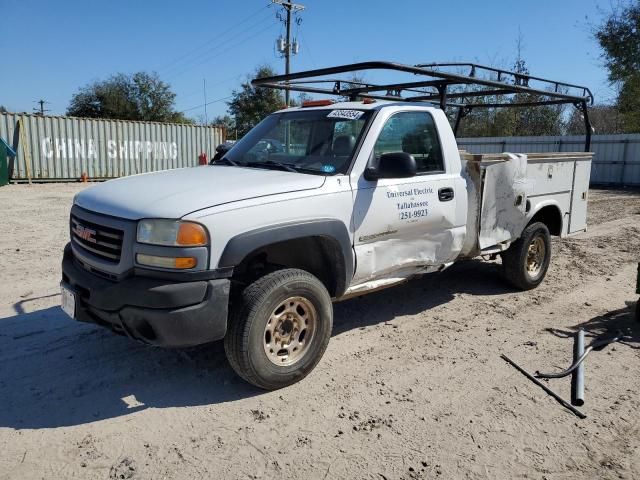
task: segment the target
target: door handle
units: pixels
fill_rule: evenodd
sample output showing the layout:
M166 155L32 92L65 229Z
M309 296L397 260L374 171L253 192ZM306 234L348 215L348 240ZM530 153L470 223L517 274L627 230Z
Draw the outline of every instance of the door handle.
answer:
M438 196L439 200L443 202L450 201L454 198L454 192L453 188L449 187L443 187L445 188L440 188L438 191Z

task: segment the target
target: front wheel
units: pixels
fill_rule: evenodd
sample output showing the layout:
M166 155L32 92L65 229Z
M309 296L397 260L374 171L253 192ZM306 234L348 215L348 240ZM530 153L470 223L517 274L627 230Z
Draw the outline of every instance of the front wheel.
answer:
M283 269L268 274L246 287L242 294L239 304L232 309L229 328L224 343L227 357L232 367L240 377L258 387L269 390L285 387L303 379L319 362L328 344L332 332L333 310L330 296L323 284L310 273L296 269Z
M502 253L502 260L505 276L508 281L519 289L528 290L535 288L544 280L548 269L551 257L551 240L549 231L545 224L537 222L527 226L522 233L521 237Z

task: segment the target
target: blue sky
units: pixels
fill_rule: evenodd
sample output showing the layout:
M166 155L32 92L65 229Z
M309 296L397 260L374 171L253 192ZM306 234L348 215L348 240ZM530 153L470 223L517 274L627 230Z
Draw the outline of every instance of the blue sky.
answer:
M115 72L156 71L177 92L176 108L195 118L204 115L203 78L207 84L207 98L209 102L226 97L259 64L270 64L279 71L284 70L284 61L275 54L275 40L284 29L276 17L276 6L267 7L271 0L153 0L113 0L100 2L88 0L0 0L3 20L0 50L3 65L0 77L0 103L12 111L32 111L37 99L44 98L52 114L63 114L73 93L88 82L106 78ZM590 86L598 103L610 100L615 95L607 83L598 45L591 37L589 24L598 21L610 5L609 0L536 0L527 2L495 0L474 1L388 0L299 0L307 6L301 15L302 23L292 29L301 44L300 54L293 58L292 71L367 60L389 60L412 64L433 61L473 61L507 67L513 63L519 30L523 38L523 55L532 74ZM226 111L224 100L207 106L209 118Z

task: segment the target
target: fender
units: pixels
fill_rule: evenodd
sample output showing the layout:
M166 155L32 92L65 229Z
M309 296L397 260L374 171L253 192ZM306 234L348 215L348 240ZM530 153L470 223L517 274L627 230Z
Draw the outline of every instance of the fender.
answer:
M336 297L342 295L349 285L353 277L354 271L354 256L352 242L347 228L343 222L335 219L326 218L295 222L291 222L263 227L240 234L230 239L223 251L218 264L218 268L234 267L241 263L249 254L260 248L284 241L308 237L322 237L334 240L339 244L342 260L338 266L339 278L336 279Z

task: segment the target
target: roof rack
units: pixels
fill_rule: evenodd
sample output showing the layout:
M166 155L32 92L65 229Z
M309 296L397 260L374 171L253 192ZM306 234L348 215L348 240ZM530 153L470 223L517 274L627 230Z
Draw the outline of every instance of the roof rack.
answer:
M593 104L593 96L589 88L581 86L473 63L430 63L411 65L380 61L370 61L253 79L252 85L291 91L341 96L351 99L366 98L407 102L427 102L437 104L445 112L448 106L458 108L453 132L457 135L462 119L477 108L512 108L550 105L573 104L583 115L586 136L585 151L590 149L592 129L588 114L588 106ZM392 83L375 84L337 78L325 78L333 75L359 72L368 70L380 70L388 72L401 72L418 76L417 80ZM495 96L508 96L505 100L496 101ZM519 93L530 94L526 96L513 96ZM464 89L449 87L465 87Z

